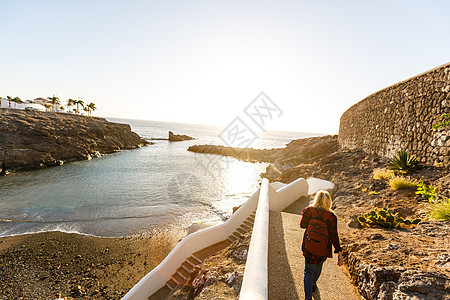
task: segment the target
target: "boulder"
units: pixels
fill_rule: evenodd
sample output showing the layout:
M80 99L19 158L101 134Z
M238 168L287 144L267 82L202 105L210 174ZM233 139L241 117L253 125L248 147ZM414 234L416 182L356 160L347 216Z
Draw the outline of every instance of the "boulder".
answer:
M171 131L169 131L169 136L168 140L171 141L181 141L190 140L194 140L195 138L185 135L179 135L175 134Z

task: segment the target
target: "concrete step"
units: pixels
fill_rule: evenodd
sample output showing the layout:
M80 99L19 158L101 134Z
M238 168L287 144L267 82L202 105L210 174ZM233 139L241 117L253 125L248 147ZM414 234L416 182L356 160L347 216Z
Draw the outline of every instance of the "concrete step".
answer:
M231 236L233 236L237 239L241 239L242 237L240 233L239 235L239 233L235 231Z
M252 227L247 226L249 225L242 224L239 228L243 229L246 233L247 232L253 229L252 228Z
M177 283L171 279L170 280L166 282L165 286L169 288L171 290L173 290L177 285Z
M189 274L190 272L194 266L192 265L187 261L185 261L181 266L181 268L184 268Z
M238 240L238 238L232 235L230 235L227 240L231 243L232 243L237 240Z
M221 242L220 242L194 253L193 256L202 261L206 258L217 253L218 252L224 249L231 244L230 243L228 240L226 240Z
M199 260L192 256L188 258L187 257L186 261L193 266L195 266L201 263L202 261Z
M182 267L180 267L177 271L178 274L185 280L189 277L190 273L190 272L186 270Z
M241 228L237 228L236 231L237 232L242 235L246 234L247 232L247 231Z
M243 225L245 225L251 228L253 228L253 226L254 222L251 222L246 220L246 221L243 222Z
M171 281L172 280L178 285L183 285L186 281L182 276L177 273L173 274L175 275L172 275Z
M193 254L192 255L191 257L200 263L204 262L203 261L203 259L202 259L197 256L200 252L199 250L198 252L197 252ZM197 255L194 254L198 253L197 254Z
M169 286L168 287L166 282L166 285L159 290L148 298L150 300L156 300L167 299L167 298L172 290Z

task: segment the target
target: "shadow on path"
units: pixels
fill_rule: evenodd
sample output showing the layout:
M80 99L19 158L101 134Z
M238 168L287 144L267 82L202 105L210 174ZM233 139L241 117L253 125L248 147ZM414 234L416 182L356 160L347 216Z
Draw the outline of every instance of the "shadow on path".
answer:
M281 212L270 211L269 238L269 253L268 262L269 266L268 291L269 299L295 300L300 299L304 299L303 282L304 260L301 250L301 243L304 230L300 228L301 213L304 208L309 205L311 199L303 197ZM334 255L333 259L328 259L324 264L323 271L318 283L319 288L321 295L321 300L354 300L361 299L352 283L344 274L336 264L338 258Z
M303 281L303 268L299 274L298 268L291 268L292 265L300 264L303 258L301 251L300 237L297 230L292 230L291 226L284 225L287 221L283 214L287 213L300 216L301 212L309 203L309 198L303 197L295 202L283 212L270 211L269 216L270 220L269 231L269 255L268 260L269 266L268 291L269 299L304 299L303 286L298 283ZM285 230L288 226L289 230ZM294 251L290 251L294 247ZM296 226L299 227L299 222Z

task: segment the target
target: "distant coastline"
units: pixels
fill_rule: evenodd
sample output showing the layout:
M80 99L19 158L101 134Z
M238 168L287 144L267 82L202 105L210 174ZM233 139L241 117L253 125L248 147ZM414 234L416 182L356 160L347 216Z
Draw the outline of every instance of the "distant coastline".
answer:
M229 147L218 145L193 145L188 148L188 151L194 152L196 153L213 154L232 157L247 162L257 162L274 163L277 157L276 156L281 149L282 148L268 149L261 149L245 148Z
M59 113L27 111L1 108L0 113L0 167L0 174L5 175L9 173L39 169L43 167L57 166L71 161L88 160L92 158L126 149L133 149L152 144L131 131L130 125L110 122L102 118Z

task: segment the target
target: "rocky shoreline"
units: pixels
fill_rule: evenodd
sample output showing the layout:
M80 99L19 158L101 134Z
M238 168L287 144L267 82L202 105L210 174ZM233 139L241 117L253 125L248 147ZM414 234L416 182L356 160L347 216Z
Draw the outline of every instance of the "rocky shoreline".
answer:
M384 182L373 178L373 169L386 167L388 158L368 154L359 150L349 150L341 148L337 141L337 136L325 136L294 140L284 148L265 150L245 149L245 156L255 161L262 157L261 162L268 162L267 156L271 162L263 176L268 178L272 182L277 181L289 183L300 177L306 178L315 177L332 181L337 185L334 194L334 209L341 224L340 235L344 249L343 253L352 279L363 297L372 300L405 299L450 299L450 231L450 222L429 220L426 214L430 207L427 199L415 194L414 190L393 190ZM388 208L398 213L403 217L423 219L416 227L396 229L376 228L362 228L356 218L375 207ZM424 166L423 168L408 175L417 180L421 180L436 187L443 196L450 197L450 177L448 167ZM231 156L242 159L238 152L219 146L196 146L196 152L209 153Z
M132 149L152 144L131 131L130 125L110 122L102 118L60 113L27 111L2 108L0 112L0 159L1 175L14 172L25 171L60 165L66 162L85 160L126 149Z

